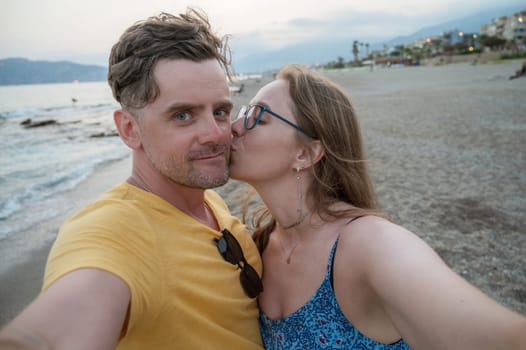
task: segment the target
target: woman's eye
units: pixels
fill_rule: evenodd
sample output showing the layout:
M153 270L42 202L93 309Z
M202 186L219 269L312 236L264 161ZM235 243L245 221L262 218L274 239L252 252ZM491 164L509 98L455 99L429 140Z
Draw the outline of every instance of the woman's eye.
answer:
M192 114L184 112L186 113L180 113L175 115L174 118L175 119L179 121L187 121L191 119L191 115Z
M259 124L264 124L268 123L268 121L269 117L265 116L262 116L259 121Z

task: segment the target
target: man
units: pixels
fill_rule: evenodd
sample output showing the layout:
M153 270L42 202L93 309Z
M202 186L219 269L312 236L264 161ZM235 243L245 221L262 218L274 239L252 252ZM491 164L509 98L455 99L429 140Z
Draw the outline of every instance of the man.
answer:
M257 322L258 311L255 297L260 290L261 263L256 247L240 222L230 214L225 204L215 192L204 190L222 185L227 181L230 146L230 114L233 107L226 81L228 70L226 43L214 35L205 16L193 10L177 17L166 14L137 23L128 29L114 46L110 54L108 80L114 95L123 108L114 112L114 120L122 140L132 150L133 162L132 176L70 218L64 223L49 256L41 295L0 333L0 347L16 346L39 349L262 349ZM225 228L233 234L218 232Z

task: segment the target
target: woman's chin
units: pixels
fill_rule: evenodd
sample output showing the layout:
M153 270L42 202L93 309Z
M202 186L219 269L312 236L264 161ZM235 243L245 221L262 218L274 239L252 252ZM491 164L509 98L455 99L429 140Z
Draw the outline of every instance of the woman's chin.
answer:
M243 172L243 168L236 165L230 167L230 179L246 182L250 178L246 177L249 175L244 170Z

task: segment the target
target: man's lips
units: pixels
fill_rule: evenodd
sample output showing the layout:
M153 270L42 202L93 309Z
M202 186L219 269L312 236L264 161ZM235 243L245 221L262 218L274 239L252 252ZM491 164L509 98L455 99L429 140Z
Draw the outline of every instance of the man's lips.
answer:
M236 147L239 142L235 142L238 140L234 139L231 143L230 147L230 151L233 152L239 151L240 147Z
M208 149L200 151L192 152L189 157L190 159L195 160L205 160L219 158L224 158L226 153L227 147L226 145L218 145Z
M216 153L205 155L204 155L194 158L194 160L204 160L216 158L220 157L224 157L224 152L216 152Z

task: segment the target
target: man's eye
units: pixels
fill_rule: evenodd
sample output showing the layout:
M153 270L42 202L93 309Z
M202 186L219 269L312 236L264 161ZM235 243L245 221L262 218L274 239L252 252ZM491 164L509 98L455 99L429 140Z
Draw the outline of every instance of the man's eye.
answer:
M175 119L179 121L187 121L191 119L191 115L192 114L184 112L186 113L180 113L175 115L174 118Z
M224 118L229 118L229 112L225 110L221 109L223 110L216 110L214 113L215 117L217 118L226 119Z

